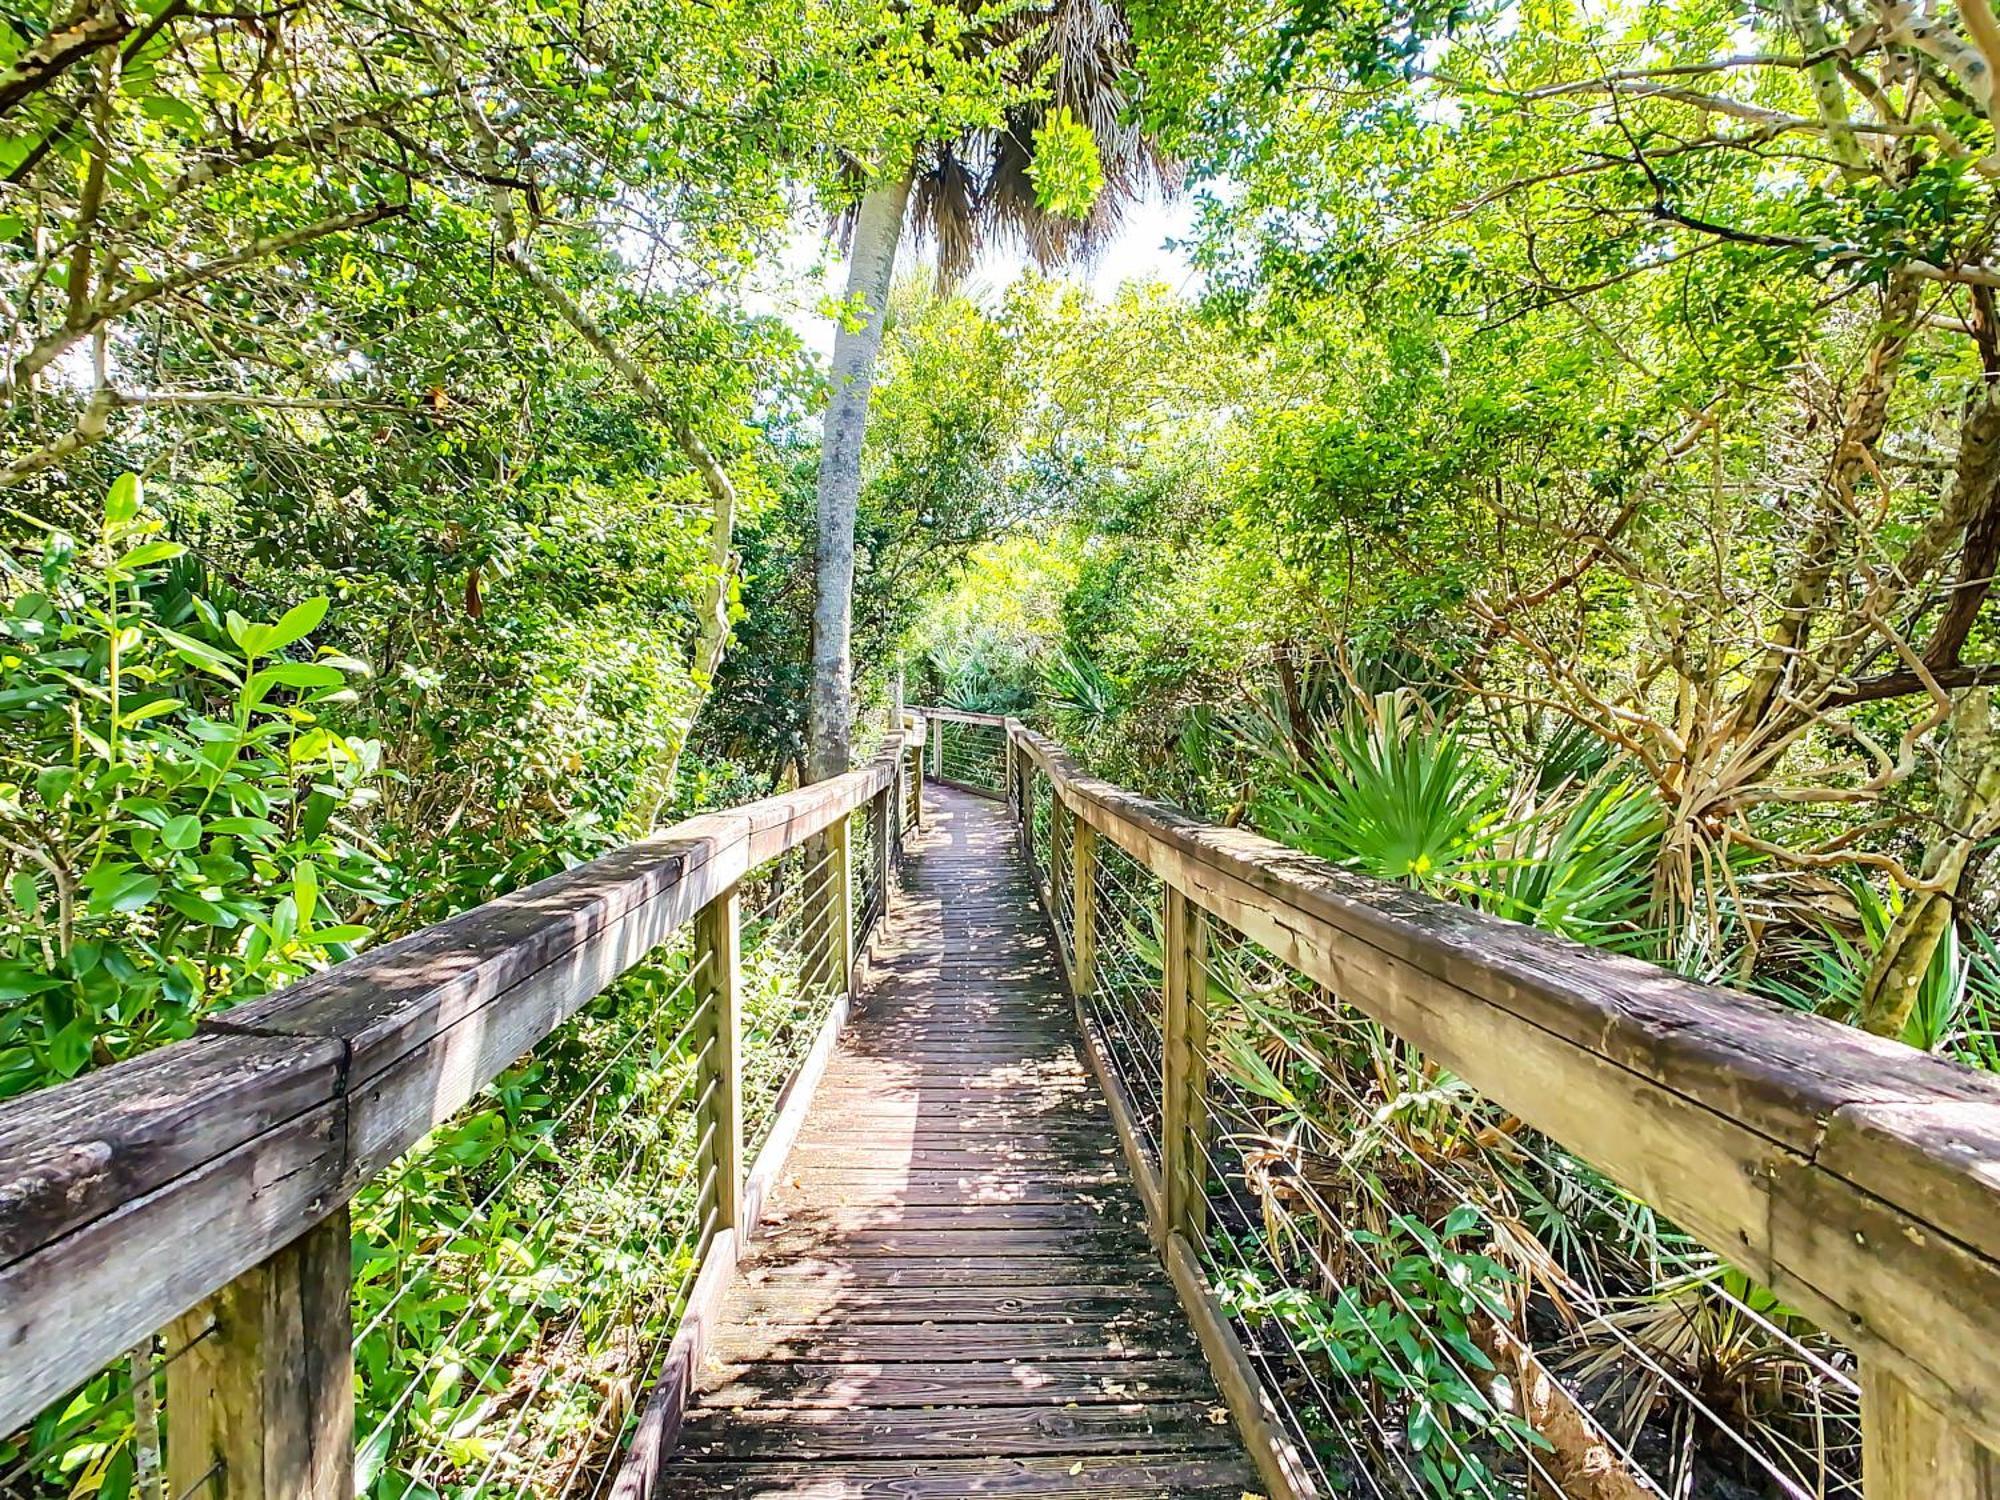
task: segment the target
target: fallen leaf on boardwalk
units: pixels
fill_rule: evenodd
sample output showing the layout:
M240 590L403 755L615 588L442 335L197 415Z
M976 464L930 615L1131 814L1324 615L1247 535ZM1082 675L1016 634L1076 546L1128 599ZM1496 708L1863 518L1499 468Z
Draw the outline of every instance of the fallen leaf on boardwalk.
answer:
M1082 1473L1084 1466L1080 1460L1070 1466L1068 1473L1073 1476Z

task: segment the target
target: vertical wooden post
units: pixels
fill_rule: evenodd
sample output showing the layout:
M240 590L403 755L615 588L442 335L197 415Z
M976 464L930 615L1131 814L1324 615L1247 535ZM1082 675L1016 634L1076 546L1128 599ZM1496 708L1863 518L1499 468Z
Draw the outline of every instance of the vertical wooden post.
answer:
M1096 939L1096 898L1097 830L1081 818L1075 818L1072 847L1071 875L1072 881L1072 981L1079 999L1093 993Z
M1058 788L1051 784L1051 823L1049 841L1049 861L1048 882L1044 894L1044 906L1051 914L1055 913L1057 894L1068 880L1068 871L1064 855L1065 841L1062 835L1066 823L1073 824L1076 820L1062 800Z
M1024 762L1020 774L1021 802L1019 820L1021 843L1025 861L1032 874L1035 856L1033 812L1034 808L1035 772L1033 764Z
M1893 1373L1868 1360L1861 1361L1863 1440L1863 1490L1868 1500L2000 1500L2000 1457L1930 1406Z
M1207 1054L1207 914L1170 883L1165 890L1164 926L1162 1187L1165 1206L1163 1233L1179 1232L1198 1245L1206 1231L1206 1165L1202 1150L1206 1129Z
M851 818L850 814L837 819L827 832L828 863L823 875L829 900L833 908L830 954L839 993L850 990L855 955L852 897Z
M169 1354L186 1350L167 1367L167 1493L172 1496L195 1493L221 1500L352 1500L354 1434L350 1215L345 1203L323 1221L174 1321L167 1334Z
M716 1228L742 1230L741 1209L744 1172L742 1156L740 949L740 893L736 886L698 910L692 926L693 960L698 966L695 989L699 1004L709 1007L703 1030L704 1055L702 1088L708 1099L706 1127L709 1139L705 1168L712 1169Z
M871 803L870 815L874 824L874 879L878 893L877 923L885 922L890 912L894 865L893 855L898 833L898 813L897 790L900 777L892 777L890 783Z
M932 765L931 769L932 779L942 780L943 762L942 758L943 740L943 721L934 717L929 717L927 725Z

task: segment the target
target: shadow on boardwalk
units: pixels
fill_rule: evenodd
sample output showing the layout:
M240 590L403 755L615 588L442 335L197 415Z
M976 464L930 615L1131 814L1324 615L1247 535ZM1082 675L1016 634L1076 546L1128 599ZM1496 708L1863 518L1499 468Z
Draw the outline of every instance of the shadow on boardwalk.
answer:
M941 1496L958 1494L1240 1497L1258 1486L1152 1251L1108 1115L1083 1062L1049 937L1000 806L965 792L930 788L934 820L913 847L901 895L850 1030L822 1084L705 1362L699 1395L660 1493L691 1496Z

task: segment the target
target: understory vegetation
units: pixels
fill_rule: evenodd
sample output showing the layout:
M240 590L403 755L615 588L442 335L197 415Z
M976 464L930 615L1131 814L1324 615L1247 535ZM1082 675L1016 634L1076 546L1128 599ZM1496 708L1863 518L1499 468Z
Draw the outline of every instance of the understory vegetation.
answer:
M1987 1069L2000 1068L2000 667L1990 595L2000 555L2000 333L1994 21L1988 3L1348 4L1277 0L1000 5L504 0L459 15L407 3L61 0L7 8L0 59L0 1100L54 1086L192 1035L203 1019L704 810L746 802L843 765L895 701L1022 717L1110 779L1371 876ZM1223 1110L1209 1264L1230 1311L1276 1349L1301 1428L1354 1494L1807 1497L1859 1493L1852 1355L1604 1177L1250 944L1225 936L1211 1003ZM594 1493L686 1288L701 1154L687 1110L688 954L658 952L355 1201L361 1488L379 1498ZM158 1496L163 1337L0 1444L0 1495ZM796 931L763 951L748 1009L773 1093L820 996ZM1136 898L1104 960L1140 1013L1159 982L1157 915ZM1120 215L1176 222L1173 255L1119 237ZM827 265L887 242L842 298L821 290Z

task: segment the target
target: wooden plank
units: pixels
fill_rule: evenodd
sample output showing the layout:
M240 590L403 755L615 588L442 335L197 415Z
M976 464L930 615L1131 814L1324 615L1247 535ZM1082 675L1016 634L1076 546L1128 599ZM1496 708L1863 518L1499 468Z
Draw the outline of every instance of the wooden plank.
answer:
M120 1068L98 1070L68 1086L40 1091L0 1104L0 1264L8 1263L331 1100L337 1091L341 1053L335 1044L209 1037L163 1047Z
M671 1471L690 1492L727 1500L925 1500L972 1495L1040 1497L1088 1495L1100 1500L1158 1500L1165 1494L1181 1500L1242 1500L1252 1473L1241 1460L1217 1454L1166 1454L1068 1458L1001 1458L847 1462L834 1471L818 1464L735 1462L685 1464Z
M928 1182L909 1182L904 1174L882 1173L871 1176L809 1172L787 1176L771 1194L774 1205L809 1205L816 1200L834 1199L864 1210L1011 1205L1047 1206L1078 1203L1137 1219L1141 1207L1128 1186L1114 1174L1099 1174L1094 1180L1051 1182L1035 1177L982 1184L949 1173Z
M1863 1483L1868 1500L2000 1500L2000 1455L1957 1428L1891 1372L1864 1364L1861 1371L1863 1434Z
M983 1172L958 1172L885 1165L870 1164L828 1167L787 1173L782 1185L786 1190L948 1192L960 1195L955 1201L966 1201L968 1195L991 1193L1058 1193L1079 1188L1116 1188L1129 1193L1129 1185L1121 1172L1109 1163L1076 1171L1059 1167L1048 1172L1007 1169Z
M1080 1405L1073 1408L1032 1405L920 1409L862 1407L808 1411L755 1408L692 1414L682 1437L689 1458L817 1459L882 1458L978 1452L986 1456L1205 1450L1233 1446L1233 1436L1205 1404L1160 1402Z
M1207 1397L1214 1390L1209 1373L1186 1359L1073 1359L1069 1360L912 1363L710 1362L702 1377L702 1404L723 1410L755 1405L771 1409L859 1406L886 1408L956 1405L1090 1404L1155 1399L1182 1400Z
M990 1178L983 1191L1003 1188L1025 1176L1039 1180L1046 1175L1067 1175L1080 1169L1115 1173L1119 1165L1115 1146L1095 1148L1089 1156L1079 1156L1073 1149L1023 1150L1004 1154L953 1152L942 1148L912 1152L898 1171ZM786 1182L835 1184L856 1170L866 1170L882 1159L880 1153L869 1153L864 1144L854 1143L835 1151L802 1147L788 1165ZM1105 1185L1118 1186L1120 1179L1114 1179ZM1131 1201L1142 1206L1144 1200L1135 1198Z
M186 1351L167 1366L167 1493L177 1496L204 1491L220 1500L350 1500L354 1493L354 1370L352 1358L351 1227L344 1204L334 1214L173 1321L166 1336L169 1349Z
M1145 1284L1037 1286L1029 1287L860 1290L846 1286L762 1281L737 1287L729 1302L729 1315L745 1323L803 1324L833 1317L851 1324L1080 1322L1133 1313L1163 1314L1173 1309L1172 1297L1161 1286Z
M804 1281L845 1285L858 1288L1045 1285L1055 1282L1089 1283L1132 1274L1135 1262L1127 1251L1065 1254L1058 1252L1032 1257L984 1255L978 1253L825 1258L808 1250L794 1255L761 1254L741 1269L746 1282Z
M807 1222L816 1230L836 1237L860 1230L925 1230L973 1232L1026 1230L1104 1233L1137 1220L1124 1213L1129 1201L1108 1202L1073 1198L1054 1203L1015 1203L997 1204L962 1202L939 1205L875 1206L854 1204L802 1203L789 1199L781 1206L789 1229Z
M1070 978L1075 995L1080 998L1090 995L1095 984L1097 933L1096 913L1097 832L1093 826L1072 814L1072 888L1071 895L1072 929Z
M1198 1146L1205 1125L1206 1069L1206 1030L1204 998L1207 990L1206 919L1181 891L1169 884L1164 898L1163 1111L1160 1151L1164 1210L1158 1230L1200 1236L1205 1206L1200 1187L1206 1170L1200 1164Z
M919 1326L822 1327L763 1324L751 1327L733 1325L718 1329L711 1347L717 1358L733 1362L772 1359L790 1361L976 1362L1009 1359L1031 1360L1081 1357L1155 1358L1186 1354L1190 1336L1183 1318L1164 1320L1131 1319L1117 1324L1029 1324L1017 1328L973 1325L926 1328Z

